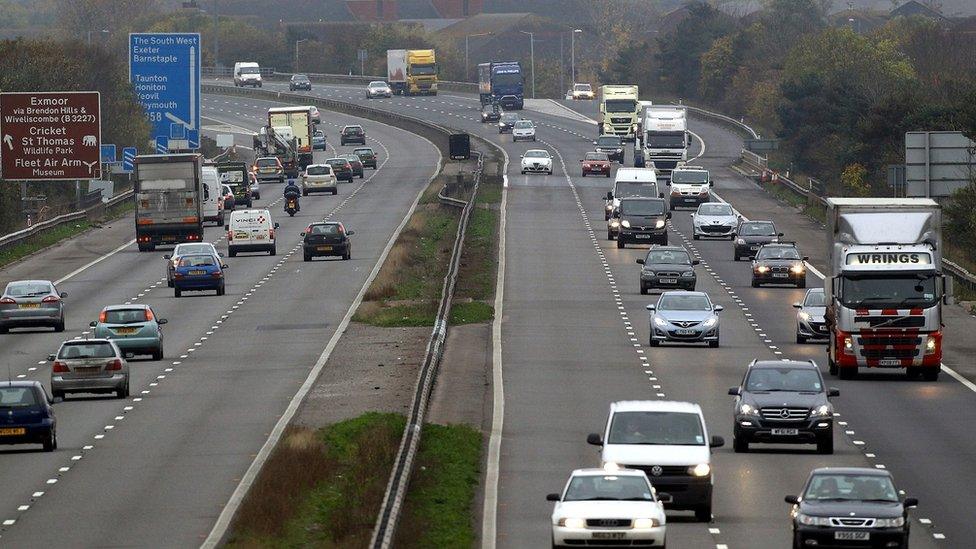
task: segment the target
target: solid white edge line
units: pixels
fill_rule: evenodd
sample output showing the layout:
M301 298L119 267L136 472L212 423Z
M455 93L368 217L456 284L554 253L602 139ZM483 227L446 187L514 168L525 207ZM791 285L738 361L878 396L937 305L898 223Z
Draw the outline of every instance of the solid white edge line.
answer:
M127 247L135 243L136 239L133 239L120 246L100 257L82 266L52 283L56 286L70 279L80 273L110 257L125 249Z
M482 511L483 516L481 536L483 549L494 549L496 545L497 522L498 482L500 463L500 449L503 435L504 417L504 400L502 346L502 326L504 291L506 260L505 256L507 201L507 172L509 165L509 157L504 148L499 147L504 156L503 176L505 184L502 190L500 209L498 261L495 288L494 317L492 325L492 424L486 460L485 484Z
M209 549L217 547L226 533L244 498L280 439L285 429L291 421L305 397L314 384L363 299L364 295L382 267L390 251L415 210L423 194L437 176L438 170L429 179L427 183L418 193L408 211L394 232L360 290L300 388L292 399L238 484L201 547ZM438 154L437 166L441 166L443 158L439 148L423 136L411 134L429 143Z
M554 116L558 116L581 122L597 125L597 121L564 105L553 99L546 99L557 107L567 112L567 114L563 115L552 114ZM550 114L552 113L545 113L537 109L528 108L527 110L534 110L543 114Z

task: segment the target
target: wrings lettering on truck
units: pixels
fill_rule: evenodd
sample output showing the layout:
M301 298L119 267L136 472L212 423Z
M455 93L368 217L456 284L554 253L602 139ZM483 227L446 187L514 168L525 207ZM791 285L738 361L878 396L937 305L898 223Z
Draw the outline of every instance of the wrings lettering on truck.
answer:
M890 252L888 253L860 253L848 254L846 264L851 265L888 264L908 264L931 265L931 255L927 253L906 253Z

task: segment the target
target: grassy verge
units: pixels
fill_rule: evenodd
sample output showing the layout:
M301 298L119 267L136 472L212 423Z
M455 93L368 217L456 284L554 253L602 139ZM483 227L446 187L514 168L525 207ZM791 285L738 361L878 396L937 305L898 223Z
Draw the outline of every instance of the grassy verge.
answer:
M794 207L801 209L803 214L821 223L826 223L825 211L821 207L811 206L805 198L800 196L778 184L766 183L761 183L762 188L768 193L780 200Z
M363 547L368 544L405 424L405 418L399 414L368 413L361 416L319 429L291 428L285 434L245 499L234 522L228 546L241 548L264 547L284 548L309 546L343 548ZM401 525L410 525L398 534L397 547L470 547L474 539L471 505L479 476L481 434L467 426L426 425Z

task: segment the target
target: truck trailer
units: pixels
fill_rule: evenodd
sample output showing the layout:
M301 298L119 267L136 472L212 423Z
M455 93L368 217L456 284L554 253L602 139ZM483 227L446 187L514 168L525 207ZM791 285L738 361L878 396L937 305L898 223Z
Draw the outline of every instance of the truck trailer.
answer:
M499 62L483 63L478 65L479 85L479 93L481 104L498 103L504 110L522 110L524 103L524 75L519 62L512 61L510 62Z
M430 49L422 50L387 50L387 75L390 86L396 95L437 95L438 81L435 51Z
M136 240L140 252L154 250L157 245L173 245L183 242L197 242L203 239L203 210L202 155L192 154L142 155L135 157L135 186L134 191Z
M288 158L280 158L289 177L297 177L300 171L304 170L313 161L312 140L314 129L312 106L295 106L293 107L274 107L268 109L268 127L272 128L272 133L281 137L290 145L286 149L294 149L295 161Z
M600 116L598 122L599 135L607 134L620 136L624 141L635 141L641 108L639 102L639 90L637 85L605 85L600 87Z
M943 349L942 306L951 292L951 285L942 272L941 210L939 204L931 199L911 198L827 198L827 271L824 283L827 301L826 328L829 333L828 364L829 372L845 379L855 376L860 368L880 368L903 369L910 378L920 377L933 382L939 377Z

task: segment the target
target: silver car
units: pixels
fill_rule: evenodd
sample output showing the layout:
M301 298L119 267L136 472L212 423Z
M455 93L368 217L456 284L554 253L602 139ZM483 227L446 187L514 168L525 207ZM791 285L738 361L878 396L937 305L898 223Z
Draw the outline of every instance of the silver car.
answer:
M65 315L63 299L67 297L67 292L58 292L52 282L44 280L23 280L9 282L0 298L0 333L6 333L12 328L46 326L53 327L56 332L63 332L65 328Z
M708 202L700 205L695 213L691 214L693 225L693 239L698 240L702 237L719 237L734 240L737 227L740 219L728 203Z
M651 304L646 307L650 312L650 334L649 343L653 348L663 342L672 342L707 343L709 347L719 347L720 335L719 318L717 313L723 310L722 306L713 304L706 293L687 291L668 291L663 293L656 304Z
M385 81L371 81L366 88L366 98L370 99L378 97L382 97L391 98L393 94L391 87Z
M829 335L825 320L826 305L825 290L820 287L807 290L802 301L793 304L794 308L798 309L796 317L796 343L804 343L810 339L827 339Z
M64 397L66 393L115 393L118 398L125 398L129 396L129 368L125 358L117 345L110 339L83 339L66 341L61 346L57 354L47 357L52 362L51 379L51 392L54 397Z
M185 243L177 244L172 253L163 256L167 263L167 287L173 287L175 269L179 262L181 256L186 255L211 254L218 258L222 256L217 250L213 244L201 242L202 243Z

